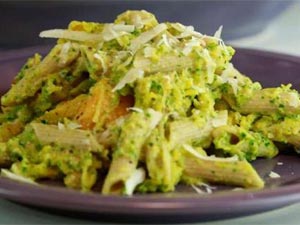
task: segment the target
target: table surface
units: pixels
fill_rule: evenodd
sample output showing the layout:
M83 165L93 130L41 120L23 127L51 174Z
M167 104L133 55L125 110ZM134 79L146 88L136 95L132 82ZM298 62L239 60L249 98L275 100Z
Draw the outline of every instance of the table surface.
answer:
M241 39L228 43L240 47L254 48L285 53L300 56L300 1L297 1L277 18L261 33L254 36ZM97 224L102 223L93 221L61 216L34 209L2 199L0 199L0 224ZM268 224L277 225L282 224L299 225L300 217L300 203L271 211L240 218L222 220L216 221L194 223L201 225L232 225L236 224L240 225L247 224L259 224L263 225ZM107 222L103 223L104 224L108 224Z

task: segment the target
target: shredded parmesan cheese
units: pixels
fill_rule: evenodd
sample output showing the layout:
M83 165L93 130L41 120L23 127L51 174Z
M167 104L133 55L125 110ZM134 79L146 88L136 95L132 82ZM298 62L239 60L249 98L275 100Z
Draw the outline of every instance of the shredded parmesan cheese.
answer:
M236 95L237 95L239 84L238 80L239 79L235 78L236 71L231 63L229 63L227 68L223 71L220 77L222 83L228 83L232 88L233 93Z
M37 185L37 183L31 179L14 173L6 169L1 169L1 176L6 177L10 179L26 183L33 184Z
M188 42L186 43L184 49L183 47L182 53L187 56L193 49L193 47L196 47L201 45L200 40L195 38L193 38Z
M127 110L134 111L139 113L143 113L144 112L143 109L136 107L130 107L128 108L127 109Z
M140 69L136 68L131 68L133 69L130 69L117 85L114 87L112 91L114 92L121 89L127 84L132 83L136 80L143 77L144 75L144 71Z
M191 187L199 194L205 194L205 192L196 186L197 185L191 184Z
M196 192L200 194L210 194L214 192L212 190L216 188L214 187L213 187L205 183L201 182L196 185L193 184L191 185ZM204 191L203 189L204 187Z
M159 122L162 118L163 114L160 112L154 110L150 108L148 110L147 108L147 112L150 114L151 118L150 127L152 129L154 129Z
M183 144L183 148L190 153L196 157L203 160L214 161L229 162L233 162L238 161L238 157L236 155L232 157L224 158L217 157L213 156L204 156L200 154L191 146L187 144Z
M59 57L59 64L62 65L66 64L68 57L68 53L71 47L71 43L69 42L66 43L62 46L61 51Z
M158 43L157 45L159 46L163 44L169 48L173 48L172 47L168 38L166 34L163 34L161 39Z
M207 83L211 84L214 80L214 73L216 66L216 64L210 55L208 50L206 49L201 50L203 51L196 51L198 55L204 59L206 65L207 79Z
M142 168L137 168L133 173L129 178L129 179L126 180L125 185L125 194L128 195L132 195L137 185L141 183L145 180L146 174L144 169Z
M243 191L244 189L245 188L238 187L237 188L233 188L232 191Z
M166 24L162 23L163 24L159 24L155 27L150 30L143 33L139 36L133 40L132 41L130 46L129 47L130 50L134 53L138 50L139 50L140 47L145 44L152 39L167 29L167 28Z
M103 58L103 54L105 54L104 52L100 51L99 51L93 55L96 59L100 61L103 71L104 75L107 71L107 66Z
M292 92L290 93L286 96L288 103L291 107L299 107L300 103L299 97L297 93L296 92Z
M42 38L59 38L77 41L101 41L102 39L102 34L94 34L82 31L75 31L60 29L54 29L50 30L42 31L39 36Z
M116 24L106 24L104 27L102 34L104 42L105 41L109 41L117 38L121 36L130 33L128 32L133 32L135 28L134 25L130 25Z
M199 86L194 85L191 87L199 93L197 94L205 93L206 91L206 89L204 88L199 87Z
M151 47L152 46L148 46L144 48L144 56L147 58L149 58L153 56L155 52L155 48Z
M69 129L74 129L72 130L77 129L81 128L81 124L78 123L73 121L68 121L68 123L66 123L65 127Z
M269 177L272 178L280 178L280 175L279 174L272 171L269 173Z
M218 39L221 39L221 35L223 28L222 24L215 33L214 36L214 37Z
M178 23L174 26L172 26L176 29L181 32L183 32L179 35L175 37L179 39L188 37L193 36L200 38L201 38L204 36L200 33L195 31L193 26L185 26L181 24Z
M58 122L58 129L60 130L64 130L65 128L64 124L60 122Z
M212 119L212 123L213 127L216 127L214 128L222 126L227 125L228 116L228 112L227 110L223 110L218 112L216 117Z

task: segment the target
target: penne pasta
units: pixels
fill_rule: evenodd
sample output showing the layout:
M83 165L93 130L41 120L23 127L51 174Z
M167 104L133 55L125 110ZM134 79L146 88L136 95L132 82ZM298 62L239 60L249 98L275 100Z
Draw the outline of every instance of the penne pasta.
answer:
M132 112L122 126L119 139L113 154L113 159L103 186L102 192L103 194L116 193L122 193L126 181L134 172L137 166L141 152L141 149L145 141L150 134L153 129L154 129L161 119L161 114L151 109L145 111L139 112Z
M58 43L51 51L42 61L42 62L35 67L32 67L32 69L25 72L26 74L15 84L11 88L1 99L2 106L7 106L19 104L28 98L34 96L37 91L41 88L43 81L45 81L51 73L57 72L59 70L73 62L77 57L79 53L78 48L77 50L76 44L70 48L69 52L63 62L59 62L59 54L62 50L62 45Z
M252 166L246 160L238 161L240 160L232 161L225 161L210 160L200 159L188 154L184 155L184 165L183 176L187 176L189 178L194 178L197 182L202 181L212 183L219 183L232 185L236 185L241 187L250 188L262 188L264 185L264 181L260 177Z
M52 179L62 181L67 188L79 189L84 192L93 190L97 183L102 194L132 195L136 192L168 192L175 191L178 184L199 185L199 182L214 183L258 189L265 187L264 180L250 163L259 158L272 158L281 153L278 142L292 144L296 149L300 149L300 102L299 93L288 85L277 87L265 88L237 70L231 63L235 50L231 47L226 45L221 38L221 27L213 37L196 32L193 27L171 22L158 22L154 15L143 10L125 12L119 15L113 23L104 23L71 21L67 29L54 29L41 32L40 36L44 38L58 38L57 43L44 58L37 54L29 59L16 76L10 89L1 98L0 125L0 167L8 168L1 173L7 177L37 185L42 179Z

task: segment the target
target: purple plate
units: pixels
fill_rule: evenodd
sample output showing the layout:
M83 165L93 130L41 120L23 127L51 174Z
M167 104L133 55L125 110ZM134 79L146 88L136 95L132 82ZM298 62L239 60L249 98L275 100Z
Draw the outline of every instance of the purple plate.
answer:
M51 184L32 185L18 182L4 178L0 178L0 196L9 200L35 207L35 208L75 216L85 217L91 219L125 222L166 223L192 222L242 216L261 212L289 205L300 201L300 165L299 156L290 151L273 159L260 159L252 163L266 182L266 187L262 190L235 190L229 187L218 186L214 189L212 194L198 194L190 187L179 185L175 193L136 195L132 197L114 196L104 196L97 192L89 193L84 193ZM276 53L245 49L238 49L233 61L235 66L241 71L266 86L277 86L283 83L292 83L298 90L300 86L300 58ZM8 89L11 81L27 58L35 52L46 53L50 47L35 47L33 48L0 53L0 69L1 75L0 92L2 93ZM268 174L272 171L280 174L280 178L270 178Z

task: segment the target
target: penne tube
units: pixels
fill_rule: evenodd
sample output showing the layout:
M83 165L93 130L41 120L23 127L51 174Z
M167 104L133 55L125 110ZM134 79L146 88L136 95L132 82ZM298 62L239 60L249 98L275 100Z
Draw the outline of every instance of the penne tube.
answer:
M122 126L120 136L115 150L113 154L113 159L103 186L102 191L103 194L118 193L122 193L124 190L126 181L129 179L134 172L137 166L143 144L161 119L161 113L155 111L149 108L148 110L140 112L132 112Z
M213 140L214 145L216 149L220 149L226 154L233 155L237 155L240 159L244 160L245 159L249 161L255 160L257 157L274 158L278 153L278 149L273 142L264 135L263 134L249 131L241 127L235 126L223 126L218 128L217 128L212 132Z
M217 158L223 160L217 160L212 157L208 160L204 158L198 158L194 155L188 153L184 155L184 163L183 176L187 176L189 178L193 178L197 180L202 180L206 182L227 184L232 185L236 185L241 187L250 188L264 188L264 182L257 173L255 169L245 160L240 161L238 160L226 160L226 158ZM205 158L210 158L209 156Z
M197 141L197 143L206 143L206 142L210 143L211 137L211 133L213 129L213 125L212 125L211 121L209 121L203 125L199 125L194 121L190 119L183 119L185 120L180 120L172 122L169 125L169 140L171 148L172 149L179 145L193 141Z
M239 105L237 110L243 114L258 113L262 114L267 115L274 113L279 113L285 115L300 114L300 102L299 95L296 91L281 89L283 88L267 88L260 90L256 91L249 99L240 105Z
M1 97L0 114L0 168L10 166L10 170L3 170L8 177L29 182L50 179L64 181L65 186L83 191L91 191L96 184L104 195L116 194L131 195L136 192L167 192L174 191L178 183L191 184L197 191L197 183L202 182L235 185L247 188L264 188L264 181L249 162L261 157L268 158L276 157L279 152L280 142L293 145L297 152L300 148L300 94L289 85L263 89L262 85L238 71L230 61L234 53L234 49L226 45L221 38L222 27L212 36L204 35L194 30L194 26L185 26L179 23L157 21L154 15L143 10L130 10L121 14L111 23L72 21L67 29L54 29L41 32L40 36L47 38L58 38L57 43L44 58L36 54L28 60L14 79L10 90Z
M287 116L282 119L275 119L271 117L265 116L255 122L253 126L253 130L260 132L266 136L270 139L277 142L288 143L292 145L296 148L300 148L300 119L299 115L295 116L290 116L292 117Z
M89 151L96 152L102 151L102 147L97 141L91 131L76 129L72 129L64 128L60 129L58 126L52 125L47 125L40 123L34 123L30 123L33 128L39 142L44 145L47 145L55 143L56 144L63 147L72 148Z
M62 62L60 62L59 54L62 50L63 44L57 44L51 51L42 61L42 62L35 67L33 66L31 70L27 70L25 76L15 84L11 88L1 99L2 106L8 106L15 105L22 102L28 98L34 96L37 91L41 88L43 82L47 79L50 74L58 71L64 67L67 66L77 58L79 51L77 45L72 45L66 55L66 59Z
M149 178L145 182L139 189L140 191L145 192L149 192L160 191L164 192L173 191L175 188L175 186L180 180L182 172L182 168L178 165L172 154L172 152L165 136L165 131L164 127L165 123L160 123L159 126L154 129L150 136L147 140L143 148L145 152L145 161L148 173Z

